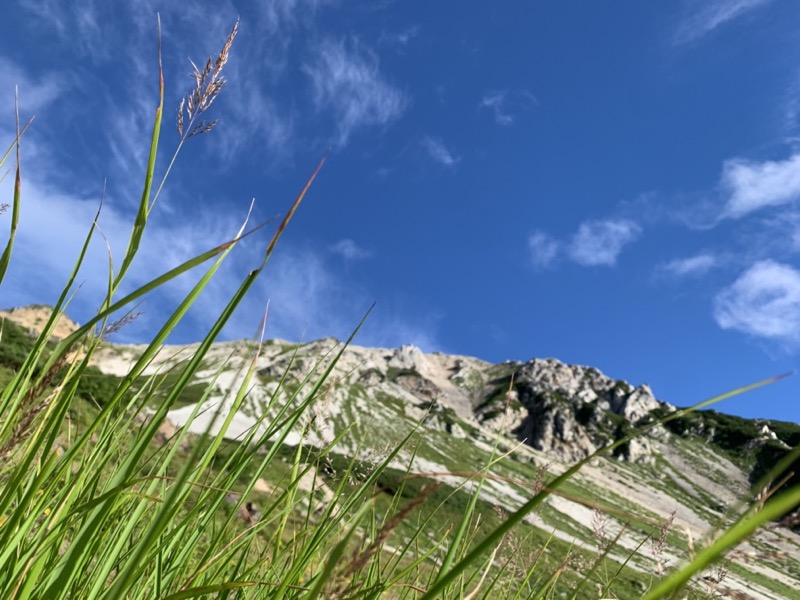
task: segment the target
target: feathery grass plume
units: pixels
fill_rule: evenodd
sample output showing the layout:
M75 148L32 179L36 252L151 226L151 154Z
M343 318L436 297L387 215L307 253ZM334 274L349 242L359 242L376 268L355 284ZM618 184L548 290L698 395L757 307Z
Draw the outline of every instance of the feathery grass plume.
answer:
M239 21L237 20L230 32L226 41L216 59L209 57L203 69L199 69L195 63L191 61L193 70L190 75L195 81L195 87L182 99L178 109L177 122L177 130L183 140L211 131L217 125L217 119L211 121L197 120L213 103L227 81L222 76L222 71L229 58L229 53L234 39L238 33ZM186 114L186 122L184 125L184 110Z
M704 589L705 597L710 598L724 598L727 591L722 585L729 572L727 561L717 565L707 574L701 577L700 581Z
M650 552L656 563L656 570L659 577L663 576L665 571L664 566L663 554L664 552L668 534L677 512L673 511L667 519L663 520L659 527L659 534L657 538L653 537L650 538Z
M128 314L113 322L108 324L101 329L99 336L105 340L112 335L118 332L133 322L145 313L138 311Z
M593 536L597 544L601 549L606 547L609 541L608 527L609 523L606 514L597 508L592 509L591 527Z
M58 389L42 398L43 391L52 385L57 376L68 362L65 354L48 372L45 378L36 385L29 388L23 401L18 405L19 417L9 439L5 440L0 447L0 461L4 461L33 433L32 424L39 414L47 408L52 401L58 397Z

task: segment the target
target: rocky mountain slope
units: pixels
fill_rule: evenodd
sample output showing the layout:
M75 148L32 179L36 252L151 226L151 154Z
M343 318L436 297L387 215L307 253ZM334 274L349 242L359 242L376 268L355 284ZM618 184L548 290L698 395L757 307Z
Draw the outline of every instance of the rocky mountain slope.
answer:
M471 357L424 353L411 345L391 350L351 346L345 349L304 420L288 433L287 443L321 447L335 443L333 453L372 465L408 436L411 441L397 456L391 466L418 473L456 487L464 483L466 474L487 471L480 496L506 513L519 507L543 481L643 424L675 412L675 407L656 399L649 387L612 379L592 367L568 365L552 358L493 364ZM645 574L680 564L713 529L730 523L733 510L775 458L800 442L800 426L772 421L751 421L705 411L652 427L646 434L618 448L613 455L594 459L528 520L529 524L568 542L595 549L600 545L597 530L600 517L609 533L620 537L610 556L621 563L631 556L628 565ZM342 344L333 338L301 344L272 339L258 350L257 375L226 436L235 439L259 424L259 417L276 415L286 403L299 403L309 386L333 359ZM790 598L800 586L800 535L776 523L729 556L723 581L717 582L714 592L741 598ZM246 370L257 350L252 342L215 343L181 403L169 412L167 428L187 426L198 435L219 427L213 416L229 412ZM95 357L95 367L108 377L123 377L145 347L105 343ZM165 346L145 373L167 384L183 368L198 346ZM644 529L626 525L634 514L645 523L670 523L669 544L657 559L640 550ZM592 507L596 503L619 511L602 517ZM0 317L15 321L15 311L6 311Z

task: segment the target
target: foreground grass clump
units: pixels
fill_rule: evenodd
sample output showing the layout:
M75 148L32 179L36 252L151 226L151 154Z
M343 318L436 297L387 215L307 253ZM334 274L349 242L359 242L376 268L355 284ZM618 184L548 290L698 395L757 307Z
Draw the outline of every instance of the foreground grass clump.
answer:
M238 389L232 391L233 412L215 414L205 436L162 427L169 409L195 405L194 419L203 400L213 394L216 382L200 385L194 380L218 334L268 262L280 236L320 168L312 174L267 245L261 264L244 278L191 357L159 375L144 374L167 338L240 240L244 232L165 273L119 299L117 292L136 256L151 211L183 143L197 134L209 132L215 124L202 118L224 86L222 72L237 31L235 26L218 56L194 71L195 86L180 106L177 148L159 184L153 185L164 99L161 77L148 166L128 247L118 270L109 275L107 293L96 316L61 341L51 339L58 317L63 314L95 228L91 225L73 271L38 338L3 320L0 352L0 598L169 598L442 598L665 597L682 594L693 575L702 572L761 525L800 504L800 487L791 487L776 497L758 496L716 540L694 554L680 570L644 576L610 556L617 540L598 531L593 550L546 534L525 520L536 510L546 515L545 498L555 492L581 500L582 490L570 488L569 478L595 456L609 454L655 423L628 434L555 478L544 473L519 509L507 514L481 497L481 486L492 477L489 464L480 472L454 474L465 482L458 490L441 484L435 474L414 474L396 468L400 451L408 442L420 443L413 433L371 465L335 453L336 440L323 449L287 442L290 432L303 431L307 411L326 392L327 380L343 350L312 367L303 381L277 380L289 401L274 399L273 413L235 443L224 438L235 413L259 378L255 371L260 347L253 343ZM201 277L124 377L103 376L91 363L115 314L125 314L138 299L187 271L206 268ZM16 153L15 190L8 212L12 231L0 260L0 284L10 262L23 201L20 156L21 129L0 165ZM664 544L671 534L668 524L630 516L628 526L641 532L642 543ZM700 598L713 596L692 583L688 593ZM690 410L663 417L662 422L686 417ZM759 490L777 474L766 473ZM795 451L780 462L797 460Z

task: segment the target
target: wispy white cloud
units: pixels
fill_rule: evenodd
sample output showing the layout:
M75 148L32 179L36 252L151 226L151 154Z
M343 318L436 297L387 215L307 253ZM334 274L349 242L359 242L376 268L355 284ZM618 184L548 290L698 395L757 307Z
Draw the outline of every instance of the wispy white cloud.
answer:
M276 255L256 295L269 299L271 312L270 335L295 340L305 335L307 340L322 336L334 336L340 339L351 331L357 325L359 316L352 305L356 304L348 286L335 275L321 254L309 249L293 248L284 246ZM367 301L363 301L363 311L368 307ZM346 306L349 300L352 306Z
M528 237L528 245L531 263L537 268L546 268L555 264L559 257L563 255L568 259L582 266L590 267L597 266L614 266L624 247L637 239L641 233L641 227L634 221L622 218L587 221L580 224L577 231L567 240L562 241L543 231L536 231Z
M513 123L513 116L505 111L504 106L507 92L490 92L482 98L480 106L489 108L493 111L495 122L501 125L509 125Z
M225 104L225 109L220 119L220 126L213 131L212 143L214 147L214 153L225 167L240 159L248 150L261 157L269 157L269 165L281 165L293 156L297 143L295 136L296 131L295 116L287 109L280 106L269 93L251 84L247 73L240 72L230 77L231 85L223 91Z
M725 161L720 179L720 187L727 199L723 217L738 218L765 207L783 205L796 201L800 196L800 153L797 153L782 161L767 161L759 162L736 158Z
M282 244L253 293L248 295L241 313L248 316L246 327L229 331L229 337L240 337L248 334L257 320L264 302L270 301L270 316L267 326L267 336L294 340L310 340L329 335L343 341L351 334L377 298L365 287L341 274L325 252ZM440 316L416 304L410 313L407 308L412 302L393 302L382 295L355 339L355 343L367 346L393 347L412 343L428 351L442 350L437 333ZM226 284L223 280L216 288L224 290ZM213 306L220 306L218 300Z
M51 27L57 31L59 35L64 36L70 27L69 16L66 10L68 6L58 0L20 0L19 4L38 18L41 25Z
M338 127L338 144L345 145L352 134L358 130L371 126L384 126L400 117L408 104L409 100L406 94L388 81L380 71L378 57L356 42L348 43L344 40L325 39L314 48L313 58L302 68L311 80L314 103L318 112L331 114Z
M88 53L92 55L95 59L100 58L107 59L110 53L107 48L103 43L102 29L99 23L98 4L93 0L80 0L74 3L74 14L77 27L78 36L76 36L85 47Z
M0 57L0 80L6 83L3 89L3 93L0 97L0 121L5 124L13 123L15 85L18 89L22 115L29 114L35 114L61 98L74 85L64 76L55 72L50 72L38 77L33 76L8 59Z
M102 176L90 190L64 164L51 139L44 143L35 130L23 139L24 206L11 268L0 292L3 305L54 301L67 276L97 208ZM283 244L223 335L229 338L253 334L267 299L272 299L268 335L293 338L331 335L346 338L376 297L349 278L331 252L353 259L365 257L365 249L344 239L332 249L310 250ZM109 240L116 266L124 251L132 225L129 198L137 195L153 116L156 62L135 61L130 88L85 85L98 105L85 110L100 116L97 125L106 139L83 139L81 143L98 145L91 159L103 175L111 171L100 227ZM248 31L244 23L226 71L229 83L212 110L219 110L220 126L202 142L225 145L212 164L204 162L202 150L194 154L195 170L205 178L219 163L247 153L264 160L263 148L280 155L294 135L294 114L285 107L297 105L297 98L279 102L257 62L240 60L240 51L256 52L244 42ZM309 77L331 78L315 91L318 109L337 119L341 141L360 128L386 124L399 117L409 102L407 95L391 85L381 73L376 56L359 43L328 41L314 48ZM198 197L189 200L180 186L168 187L149 221L149 228L123 291L128 291L215 244L231 239L246 211L215 206L212 199L198 212ZM164 56L165 73L174 95L191 81L178 77L187 70L184 57L179 68L175 55L200 60L219 49L230 27L230 2L222 1L212 16L192 22L185 20L180 11L195 18L193 5L162 11L163 33L173 51ZM206 329L243 278L259 262L264 249L257 234L237 247L189 314L187 329L175 341L194 341ZM7 59L0 62L0 78L18 83L25 113L55 107L67 112L81 103L69 74L23 72ZM411 340L430 350L438 349L435 318L408 314L404 306L377 309L359 336L359 343L400 345ZM99 27L114 60L141 41L155 52L153 0L132 0L114 22L126 24L124 42L111 43L114 33ZM78 321L92 314L103 298L107 268L106 247L98 234L79 278L81 286L72 308ZM105 3L86 0L77 5L30 0L29 4L51 20L45 23L66 40L82 18L85 28L104 23ZM188 274L148 297L141 308L146 314L116 339L123 341L143 340L142 328L158 327L168 309L175 306L197 278ZM287 3L266 3L278 11L293 7L294 13L280 12L275 18L285 25L292 18L295 27L308 16L306 9L327 3L298 0ZM161 141L171 150L168 135L176 136L172 119L165 118ZM10 197L8 176L0 185L0 197ZM72 6L89 7L83 16L73 13ZM0 129L0 139L11 142L8 129ZM0 128L13 125L13 120L5 119ZM14 106L12 97L0 107ZM170 39L171 28L181 31ZM168 213L164 200L172 200Z
M145 172L149 153L149 144L152 134L154 109L157 101L157 91L151 90L150 96L142 90L125 99L125 109L112 117L105 113L102 118L105 122L105 131L108 135L97 143L107 145L109 159L104 166L107 174L113 174L113 180L117 185L124 186L138 187L141 174ZM171 126L173 124L168 122L163 126L161 135L167 140L170 134L177 136ZM106 94L102 99L106 107L112 107L115 99ZM137 200L133 195L127 198L130 209Z
M318 10L327 5L335 4L337 0L263 0L257 4L261 18L261 24L265 35L278 35L287 33L299 25L313 20Z
M271 306L266 335L294 340L333 336L344 340L355 328L376 297L361 285L339 273L328 253L281 243L280 247L224 331L223 338L234 339L253 335L267 301ZM23 212L11 267L0 289L3 307L32 303L53 303L69 273L97 208L97 200L59 193L51 187L26 179ZM219 212L189 221L180 213L168 215L158 211L151 218L143 243L122 291L126 293L197 254L230 239L241 223ZM242 241L205 289L172 341L177 343L194 341L207 330L249 271L259 263L265 242L257 236ZM441 350L436 331L438 319L422 310L408 314L404 307L380 305L370 317L356 341L365 345L397 346L411 342L427 350ZM154 333L170 310L178 305L206 267L200 267L196 273L185 275L146 297L140 309L144 314L114 339L121 342L141 341ZM78 279L80 288L69 313L78 320L86 321L100 305L105 292L108 257L104 240L97 234ZM114 207L120 203L108 198L100 218L100 229L110 242L113 259L118 266L130 233L131 219ZM351 256L363 257L360 246L336 244ZM238 218L246 213L244 204ZM7 191L7 180L0 191Z
M589 221L581 224L571 240L567 248L568 256L575 262L584 266L614 266L619 255L625 246L634 241L641 234L641 229L635 222L625 219L615 220L609 219L607 220Z
M118 8L98 0L81 0L67 4L50 0L26 0L23 5L55 32L69 48L98 62L110 62L124 65L130 76L121 78L112 89L101 81L80 81L82 89L93 89L88 110L80 95L71 96L61 93L59 100L64 104L72 103L102 119L108 151L117 160L103 166L110 182L139 176L146 156L157 94L157 13L161 16L164 71L167 87L162 137L168 140L175 130L173 118L180 96L192 87L189 58L202 65L207 57L218 52L237 17L237 11L230 0L218 0L213 11L193 3L161 5L157 0L130 0ZM261 3L264 23L255 18L243 23L224 71L227 84L212 111L220 116L220 125L206 141L208 154L214 154L222 168L245 155L264 157L269 166L281 165L292 156L296 143L294 99L285 100L275 92L275 69L286 60L279 36L262 35L274 25L288 35L296 27L313 17L318 7L331 3L321 0L291 0ZM54 75L34 80L49 88L64 83L66 76ZM93 71L86 71L81 77L94 77ZM100 55L94 46L105 49ZM2 103L2 109L14 103Z
M768 4L773 0L705 0L704 2L694 3L678 27L673 37L673 43L677 45L691 42L701 38L722 26L744 15Z
M255 3L256 17L253 28L256 37L253 41L254 49L253 57L258 57L262 67L270 72L270 79L281 77L290 66L290 54L292 49L298 46L298 42L306 32L313 30L321 12L324 8L338 4L338 0L264 0Z
M7 280L2 283L4 303L38 302L52 303L73 266L99 205L97 197L81 196L62 192L45 181L26 175L23 170L24 200L18 232ZM130 291L183 261L231 238L238 228L238 223L224 214L189 220L178 214L167 216L157 210L144 237L139 254L132 267L123 291ZM116 197L108 197L105 202L99 220L99 230L95 235L78 278L80 289L75 302L84 313L98 307L106 290L106 277L108 269L107 239L114 264L118 266L130 234L133 218ZM178 290L184 285L178 282Z
M760 161L737 157L724 160L716 188L709 191L692 193L676 197L677 204L666 217L694 229L707 230L715 227L725 220L739 220L756 212L771 208L784 207L779 211L768 212L763 225L775 225L774 229L782 229L790 220L793 225L797 216L791 214L800 199L800 152L796 149L784 160L768 160ZM778 213L779 220L772 219Z
M800 342L800 271L788 265L769 260L757 262L747 270L732 284L718 293L714 300L713 316L720 327L743 332L755 336L793 344Z
M118 42L122 35L129 33L126 27L119 27L116 17L136 9L142 0L134 0L118 6L101 0L74 0L67 3L56 0L20 0L20 5L37 17L38 23L55 31L58 36L70 43L72 49L93 63L102 64L109 61L119 49L119 43L108 43L112 40ZM155 11L150 10L152 30L155 30ZM162 7L162 12L170 10Z
M493 112L494 119L497 124L506 126L514 123L514 116L511 111L515 106L519 108L526 108L538 104L538 101L534 95L527 91L494 90L486 93L481 100L479 107L489 109Z
M445 166L450 167L455 166L461 159L450 151L444 144L441 139L427 136L422 139L422 143L428 154L433 160Z
M545 268L551 266L557 258L561 248L561 244L551 236L545 232L537 231L529 236L528 241L530 256L533 265L538 268Z
M420 31L420 25L415 25L398 32L385 32L381 34L378 43L381 44L385 44L400 49L403 47L408 45L413 39L417 37Z
M784 127L788 137L793 138L796 143L797 137L800 133L800 72L797 72L788 86L781 104L782 106Z
M719 265L719 260L714 254L704 253L685 258L672 260L662 266L660 270L670 275L678 277L695 276L700 276Z
M286 59L280 36L265 36L256 20L242 23L223 73L226 83L211 118L219 117L219 125L205 142L208 146L208 154L214 156L222 169L227 169L232 163L258 157L260 166L273 169L282 167L292 158L298 144L298 137L294 99L287 99L285 93L279 94L280 71L284 70ZM205 52L217 54L236 17L236 10L230 2L220 0L220 9L207 17L202 13L191 21L192 32L185 38L213 40L210 44L190 56L194 61L203 61ZM318 6L326 3L301 0L296 0L274 10L288 11L275 18L295 19L295 12L313 8L307 15L312 17ZM178 83L185 94L194 83L192 77L181 77ZM298 23L280 21L284 28L283 33L288 35ZM193 30L195 22L204 25L212 35ZM183 59L182 68L189 68L188 59ZM153 0L138 0L146 3Z
M343 257L344 259L349 261L365 259L371 257L371 252L363 248L351 239L343 239L329 247L330 251Z

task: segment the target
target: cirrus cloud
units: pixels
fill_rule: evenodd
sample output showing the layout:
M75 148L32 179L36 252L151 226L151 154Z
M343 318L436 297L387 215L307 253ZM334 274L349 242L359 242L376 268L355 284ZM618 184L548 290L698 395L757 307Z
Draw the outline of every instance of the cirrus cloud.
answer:
M396 119L402 114L408 104L408 97L404 92L387 81L380 71L378 58L375 54L354 43L350 47L342 40L326 39L315 48L313 59L303 68L311 81L314 103L317 111L331 113L338 125L338 143L344 146L354 131L370 126L383 126Z
M538 105L538 100L533 94L526 90L511 91L507 90L492 90L483 95L479 107L491 110L496 124L506 126L513 124L515 118L511 108L528 108L532 106Z
M435 161L447 167L454 167L461 159L460 157L452 153L445 145L441 139L436 138L429 136L423 138L422 143L429 156Z
M673 44L678 45L692 42L708 34L722 26L752 11L768 4L773 0L712 0L697 4L701 7L689 14L684 18L673 37Z

